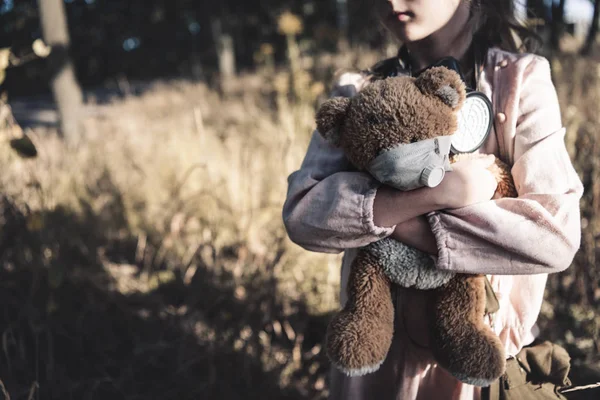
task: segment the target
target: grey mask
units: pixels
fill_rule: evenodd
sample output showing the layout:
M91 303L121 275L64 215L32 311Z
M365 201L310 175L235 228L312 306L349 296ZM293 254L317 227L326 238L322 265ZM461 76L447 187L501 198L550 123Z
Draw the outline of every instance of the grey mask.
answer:
M368 165L367 170L380 182L391 186L397 189L406 191L425 186L434 187L440 184L446 172L452 170L449 161L449 155L452 142L452 135L448 136L443 136L408 144L401 144L380 154Z

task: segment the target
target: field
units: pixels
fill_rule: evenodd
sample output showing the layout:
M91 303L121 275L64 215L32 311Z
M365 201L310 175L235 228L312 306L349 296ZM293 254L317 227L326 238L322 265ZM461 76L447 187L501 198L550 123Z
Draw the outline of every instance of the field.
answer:
M267 64L258 72L244 75L225 85L210 87L201 82L179 81L155 82L138 95L128 95L101 106L85 120L87 137L77 149L65 147L53 128L37 128L29 133L39 152L37 159L21 160L4 140L0 145L0 191L5 198L0 206L0 378L12 399L278 399L326 399L328 362L321 346L327 322L338 301L340 256L308 253L288 241L280 218L289 174L299 166L314 126L314 107L323 100L333 71L342 65L368 66L378 55L357 52L345 57L325 54L317 58L292 60L291 74ZM583 243L572 267L550 279L540 322L542 335L566 345L573 357L573 378L578 384L600 380L600 283L596 263L600 226L600 71L597 62L564 55L553 62L554 79L560 96L564 123L568 127L567 145L587 190L582 203Z

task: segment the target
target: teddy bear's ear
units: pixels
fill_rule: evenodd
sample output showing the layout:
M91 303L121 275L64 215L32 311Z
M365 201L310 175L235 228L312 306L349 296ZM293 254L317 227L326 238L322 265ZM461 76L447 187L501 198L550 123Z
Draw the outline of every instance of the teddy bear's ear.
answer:
M439 98L443 103L456 110L462 106L466 96L466 90L464 82L456 72L444 67L435 67L425 71L416 79L415 83L423 93L429 94Z
M339 145L339 128L345 117L350 105L351 99L344 97L334 97L322 104L317 113L316 119L317 129L322 136L331 143L335 145Z

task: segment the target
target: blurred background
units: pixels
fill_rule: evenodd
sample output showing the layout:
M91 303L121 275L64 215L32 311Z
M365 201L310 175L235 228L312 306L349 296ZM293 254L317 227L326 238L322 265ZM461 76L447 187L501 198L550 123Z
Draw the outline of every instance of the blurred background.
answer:
M340 68L364 68L396 53L398 46L370 15L369 2L358 0L222 0L217 2L184 0L4 0L0 6L0 399L326 399L328 362L322 347L327 321L338 306L340 256L308 253L288 241L280 216L290 173L299 167L314 127L314 109L326 98L333 73ZM545 40L539 53L551 59L554 79L560 98L569 151L586 188L582 204L582 246L569 270L551 277L540 319L541 336L565 345L573 358L572 378L577 385L600 381L600 275L596 268L600 227L600 55L597 39L599 0L525 0L517 4L520 17ZM589 391L586 398L600 398L600 393Z

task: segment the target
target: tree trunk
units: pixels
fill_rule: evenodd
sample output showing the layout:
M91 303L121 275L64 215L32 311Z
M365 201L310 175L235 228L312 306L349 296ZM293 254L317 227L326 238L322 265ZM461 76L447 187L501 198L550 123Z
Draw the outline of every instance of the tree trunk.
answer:
M336 0L337 22L339 34L338 45L338 51L347 51L349 48L348 33L349 23L348 0Z
M589 33L585 43L581 51L581 55L588 55L591 53L598 31L598 21L600 14L600 0L596 0L594 9L593 18Z
M544 1L545 0L528 0L527 2L528 16L530 18L537 18L545 20L545 14L546 7Z
M561 37L564 29L564 12L565 4L566 0L560 0L558 7L553 4L552 9L552 21L551 42L551 46L553 52L559 50L560 42Z
M224 31L221 20L217 19L212 22L212 29L217 51L221 83L228 83L236 74L236 65L234 43L233 37L231 35Z
M44 40L52 49L48 62L50 70L50 81L54 97L58 107L61 125L61 133L68 144L74 144L80 140L82 133L81 118L82 108L82 92L76 79L73 65L69 55L69 47L70 43L64 4L64 0L38 0L41 24Z

